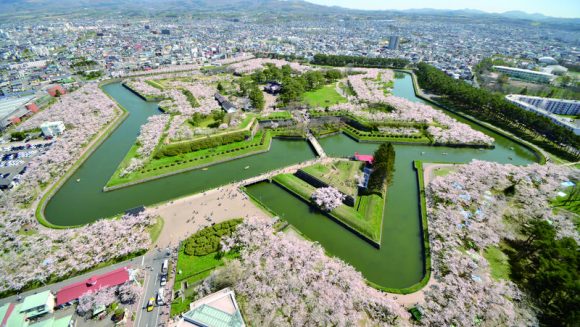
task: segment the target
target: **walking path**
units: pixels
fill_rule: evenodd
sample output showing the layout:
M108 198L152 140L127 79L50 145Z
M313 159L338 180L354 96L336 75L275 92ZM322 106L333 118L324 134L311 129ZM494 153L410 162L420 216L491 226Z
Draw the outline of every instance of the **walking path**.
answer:
M320 158L324 158L327 157L327 156L324 150L315 137L309 132L308 132L307 136L308 140L315 150L317 154Z

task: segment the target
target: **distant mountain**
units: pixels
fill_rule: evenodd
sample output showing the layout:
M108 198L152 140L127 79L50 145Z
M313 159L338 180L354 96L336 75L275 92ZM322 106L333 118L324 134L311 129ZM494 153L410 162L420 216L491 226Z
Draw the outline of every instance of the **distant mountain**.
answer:
M538 20L555 19L552 17L546 16L542 14L538 13L532 13L532 14L521 11L509 11L502 13L499 15L506 17L516 19Z
M328 11L331 7L323 6L300 0L61 0L57 1L47 0L0 0L0 12L7 13L11 11L14 13L22 11L42 11L53 12L62 10L69 11L73 11L81 9L104 8L112 10L161 10L166 11L170 10L213 11L269 11L292 12L319 12ZM333 11L339 10L342 11L347 10L336 7L332 7Z
M138 14L143 13L151 14L157 12L180 14L185 13L221 12L230 13L247 13L252 12L265 13L315 15L338 14L365 14L377 16L390 15L429 15L467 17L490 17L504 19L529 20L554 23L575 24L580 24L580 19L564 19L545 16L541 14L530 14L520 11L511 11L499 14L490 13L473 9L451 10L426 8L422 9L369 11L349 9L336 6L326 6L315 4L302 0L61 0L57 1L49 0L0 0L0 17L7 19L23 13L52 15L73 12L88 14L104 14L113 11L124 11ZM97 9L92 13L90 9Z

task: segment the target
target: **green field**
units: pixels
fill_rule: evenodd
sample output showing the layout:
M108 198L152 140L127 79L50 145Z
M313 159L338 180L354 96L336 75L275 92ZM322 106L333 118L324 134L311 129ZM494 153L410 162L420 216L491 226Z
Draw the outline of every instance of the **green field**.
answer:
M343 193L347 195L356 196L358 188L356 179L357 175L362 175L362 169L363 163L355 161L336 161L331 164L323 164L319 163L302 169L303 171L336 188Z
M312 107L325 107L334 105L339 103L343 103L347 102L347 99L341 96L336 90L334 84L325 86L320 89L312 91L306 92L303 95L303 101L307 104Z

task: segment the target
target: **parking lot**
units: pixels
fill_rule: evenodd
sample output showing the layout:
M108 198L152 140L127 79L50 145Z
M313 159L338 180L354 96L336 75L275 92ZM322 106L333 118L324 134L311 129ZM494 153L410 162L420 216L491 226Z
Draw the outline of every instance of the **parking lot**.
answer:
M46 142L22 143L5 144L0 147L0 189L7 189L11 188L19 183L21 175L26 171L27 165L32 158L47 151L54 141L44 141Z

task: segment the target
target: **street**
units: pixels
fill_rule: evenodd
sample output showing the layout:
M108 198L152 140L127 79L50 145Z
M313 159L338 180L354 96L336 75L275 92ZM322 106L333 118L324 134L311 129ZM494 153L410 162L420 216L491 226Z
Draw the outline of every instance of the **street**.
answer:
M168 282L165 286L164 299L166 304L162 306L158 306L156 302L153 311L147 313L146 308L149 298L155 298L160 287L161 269L164 260L171 258L167 249L158 249L149 251L140 264L145 274L143 286L144 291L137 308L135 326L151 327L158 326L160 321L166 321L169 317L169 307L172 297L172 283ZM170 277L172 271L168 271Z

